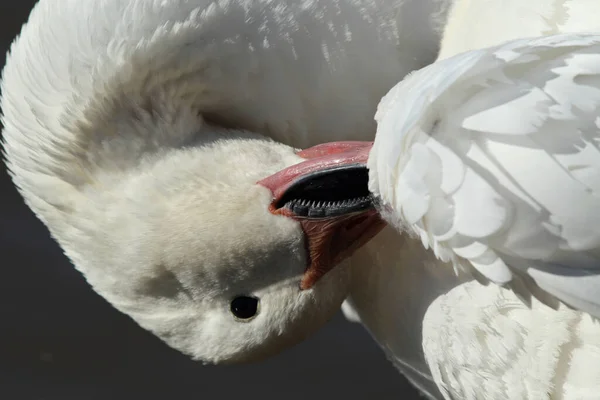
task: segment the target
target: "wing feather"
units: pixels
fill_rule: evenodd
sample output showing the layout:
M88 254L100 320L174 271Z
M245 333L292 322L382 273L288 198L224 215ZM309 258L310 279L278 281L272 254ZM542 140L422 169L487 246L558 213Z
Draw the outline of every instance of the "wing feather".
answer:
M570 34L514 41L498 47L470 52L437 63L414 74L395 87L383 102L377 117L379 128L369 164L371 171L371 189L382 197L383 203L443 259L449 258L460 268L474 268L488 279L499 284L507 284L518 274L527 275L541 288L571 306L600 317L600 118L600 36Z

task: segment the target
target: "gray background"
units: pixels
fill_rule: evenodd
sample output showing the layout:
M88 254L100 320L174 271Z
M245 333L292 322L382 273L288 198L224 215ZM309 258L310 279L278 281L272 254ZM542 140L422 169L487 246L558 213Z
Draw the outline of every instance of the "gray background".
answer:
M80 274L74 270L41 223L32 215L10 183L4 164L0 162L0 400L64 400L204 399L208 398L231 399L242 397L249 399L401 399L413 398L415 392L385 358L383 354L361 326L349 323L340 315L308 341L266 362L244 366L228 367L203 366L174 351L113 308L90 289ZM4 55L35 1L15 0L0 3L0 67L4 66Z

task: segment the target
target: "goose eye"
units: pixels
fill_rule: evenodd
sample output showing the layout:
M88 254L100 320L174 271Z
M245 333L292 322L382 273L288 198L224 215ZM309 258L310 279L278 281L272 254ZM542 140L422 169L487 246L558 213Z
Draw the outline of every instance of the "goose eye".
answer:
M231 302L230 309L232 313L237 319L246 321L251 319L257 315L259 306L259 299L255 297L245 296L241 296L234 298Z

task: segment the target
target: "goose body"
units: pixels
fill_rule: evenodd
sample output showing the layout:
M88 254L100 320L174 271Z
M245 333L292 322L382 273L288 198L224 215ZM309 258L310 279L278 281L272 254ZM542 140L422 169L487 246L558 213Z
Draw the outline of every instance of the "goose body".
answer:
M435 63L415 73L393 88L380 103L377 114L378 132L369 159L370 189L381 198L383 216L399 230L415 238L409 266L421 263L422 268L456 276L448 281L452 288L437 293L422 317L422 349L436 384L446 399L593 399L600 393L600 292L600 233L598 220L600 171L600 129L596 115L600 102L600 36L565 34L532 39L521 39L495 47L467 52ZM428 248L429 256L416 255ZM420 241L423 249L415 250Z
M445 26L440 49L439 58L443 59L462 52L498 45L507 41L524 38L551 35L563 33L593 33L599 31L600 25L596 16L600 10L600 4L593 0L530 0L526 1L512 0L456 0L453 4Z
M391 360L419 387L432 398L442 398L423 354L441 352L449 344L442 340L437 346L433 340L424 345L422 338L426 313L431 309L430 316L436 313L441 322L429 332L453 332L456 337L461 337L462 316L450 312L459 308L465 308L464 317L479 313L488 308L477 304L498 304L500 309L519 304L518 310L522 310L522 303L513 291L523 292L513 285L509 288L493 285L482 289L470 273L452 273L449 268L438 268L429 251L408 237L395 237L393 233L384 232L363 251L370 252L366 258L374 260L387 260L389 264L373 263L372 268L355 274L356 280L347 303L355 320L361 320L385 350ZM443 32L438 59L445 59L463 52L499 45L509 40L565 33L600 32L600 25L595 17L599 9L598 2L591 0L534 0L530 1L494 0L477 1L457 0L452 3ZM517 316L509 332L520 329L531 332L523 337L537 338L532 327L562 318L561 313L539 313L535 319L527 308L523 318ZM475 346L468 340L455 342L457 351L473 348L473 355L480 351L486 354L488 350ZM511 372L516 375L529 368L524 364L518 364ZM469 381L468 373L464 378L466 387L474 388L478 385ZM498 334L496 343L503 346L504 334ZM572 398L583 396L582 392L568 392ZM582 380L595 382L593 376L588 379L586 374L581 374ZM569 337L576 341L578 336L560 335L562 341ZM537 300L533 299L532 306L544 308ZM562 371L562 363L550 364ZM398 110L406 105L398 100ZM525 360L531 360L533 352L529 352ZM472 289L477 295L465 294ZM506 398L505 394L498 394L499 398ZM548 374L552 374L553 369L549 367ZM515 391L514 398L521 398ZM438 375L437 382L442 382Z

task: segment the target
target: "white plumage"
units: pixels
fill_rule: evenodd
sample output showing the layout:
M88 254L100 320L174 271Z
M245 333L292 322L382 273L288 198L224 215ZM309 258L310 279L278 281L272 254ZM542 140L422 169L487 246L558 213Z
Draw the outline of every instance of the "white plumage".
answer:
M600 207L600 121L597 116L600 103L600 35L559 35L535 39L523 39L493 48L468 52L436 63L409 76L388 93L379 105L377 137L369 159L371 190L382 198L384 214L397 228L416 235L439 259L437 268L471 272L481 280L496 283L483 286L476 282L463 283L435 300L425 314L423 324L423 349L433 376L446 398L475 399L495 399L594 398L600 391L600 325L591 316L600 317L600 222L598 214Z
M301 231L293 224L268 214L269 194L255 182L299 160L292 149L335 140L372 140L375 130L374 112L382 95L407 73L434 60L449 0L392 0L192 0L40 0L12 47L2 77L3 145L8 165L24 198L92 286L112 304L177 349L206 362L231 362L265 357L298 341L325 322L347 294L349 274L360 283L362 274L397 262L380 251L390 237L400 237L389 228L350 262L355 269L341 268L327 275L319 290L298 293L298 276L305 267ZM261 313L250 324L239 324L229 313L230 297L248 292L261 297ZM429 374L419 347L419 316L402 322L415 336L398 348L397 359L409 352L422 374ZM394 309L365 298L365 306L377 305L373 318Z
M320 291L298 295L295 278L303 265L297 227L266 215L267 194L253 184L259 179L299 160L290 148L267 138L298 148L333 140L371 140L375 127L372 117L380 97L406 73L434 59L439 31L450 1L393 0L253 1L41 0L11 51L2 78L3 138L8 164L23 196L93 286L113 304L178 349L204 361L221 362L260 358L290 345L320 326L350 289L345 309L368 328L397 367L431 398L465 398L593 398L600 390L599 361L600 329L588 314L557 304L556 299L597 314L596 274L595 267L597 230L593 228L598 160L596 142L597 54L589 53L597 39L572 38L574 45L542 51L526 42L520 47L471 53L416 74L391 92L380 106L378 144L393 134L393 146L375 145L382 176L375 181L383 196L435 252L427 251L420 243L388 228L350 259L351 274L331 274ZM497 18L516 29L495 30L496 8L479 9L476 2L457 1L442 44L442 56L523 36L544 34L593 25L592 1L549 2L540 0L526 13L512 12L513 20ZM233 294L250 289L262 297L263 311L253 324L239 325L227 312L228 303L215 294ZM471 279L475 277L504 284L483 286ZM411 152L396 135L406 131ZM552 141L537 134L542 128L553 132ZM384 163L386 157L403 159L399 165ZM569 4L566 20L557 6ZM541 22L520 16L539 13ZM282 284L264 286L266 276ZM229 284L223 288L219 276L228 276ZM528 5L512 2L510 10Z
M439 57L443 59L462 52L498 45L507 41L523 38L551 35L562 33L597 33L600 28L596 15L600 12L600 3L594 0L455 0L450 11L441 44Z

